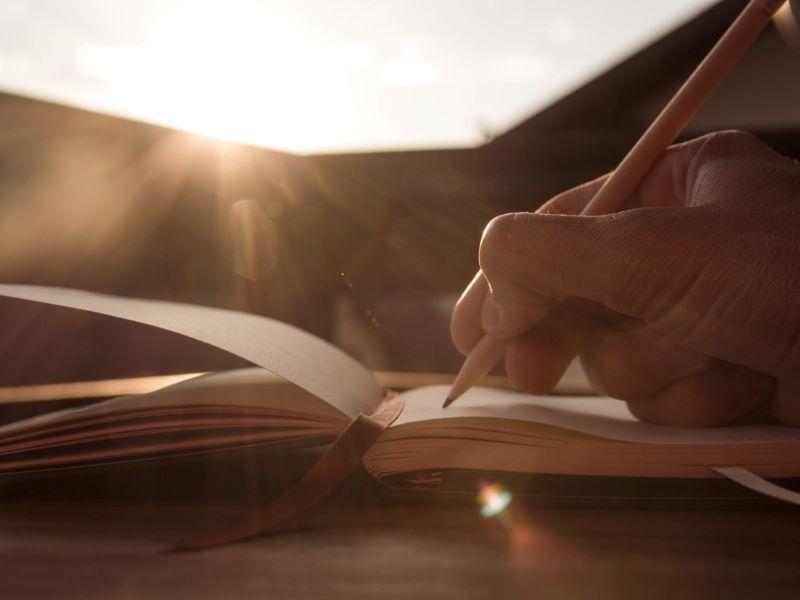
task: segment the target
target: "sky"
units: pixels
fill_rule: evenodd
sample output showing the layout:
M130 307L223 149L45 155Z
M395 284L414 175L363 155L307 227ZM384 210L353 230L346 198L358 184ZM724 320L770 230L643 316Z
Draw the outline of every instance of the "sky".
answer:
M0 0L0 90L36 97L194 131L206 135L300 153L313 153L472 146L504 131L710 5L711 0L559 0L271 0Z

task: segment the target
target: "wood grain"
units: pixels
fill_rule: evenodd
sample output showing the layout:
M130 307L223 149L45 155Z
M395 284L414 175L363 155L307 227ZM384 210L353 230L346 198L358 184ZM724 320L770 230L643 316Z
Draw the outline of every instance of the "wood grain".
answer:
M0 580L5 598L133 598L146 597L193 598L379 598L387 599L452 598L757 598L796 598L800 576L800 512L744 512L523 510L525 529L505 529L500 522L483 520L471 505L393 504L374 499L344 507L336 504L318 508L298 530L200 553L170 553L156 538L190 525L193 518L219 518L238 508L134 505L38 503L0 505L0 555L4 560Z

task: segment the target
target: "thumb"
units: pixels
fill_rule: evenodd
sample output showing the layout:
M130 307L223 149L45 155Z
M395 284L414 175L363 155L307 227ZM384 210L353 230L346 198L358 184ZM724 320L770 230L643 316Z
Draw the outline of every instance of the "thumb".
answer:
M492 220L485 229L480 245L479 262L490 288L482 313L484 331L504 340L524 332L540 321L557 300L572 296L598 302L617 312L644 319L670 307L698 275L711 237L692 235L703 228L703 211L683 208L639 208L608 215L596 216L518 213L502 215Z

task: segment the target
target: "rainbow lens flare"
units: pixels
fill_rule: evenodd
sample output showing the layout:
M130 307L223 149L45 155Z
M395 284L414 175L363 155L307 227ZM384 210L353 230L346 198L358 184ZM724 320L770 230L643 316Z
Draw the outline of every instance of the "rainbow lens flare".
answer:
M478 494L478 499L481 515L487 518L495 517L504 511L511 503L513 496L510 492L497 483L482 485Z

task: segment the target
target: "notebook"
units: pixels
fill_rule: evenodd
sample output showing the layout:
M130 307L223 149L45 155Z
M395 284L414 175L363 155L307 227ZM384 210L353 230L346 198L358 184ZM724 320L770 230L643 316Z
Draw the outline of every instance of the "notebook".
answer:
M262 523L211 540L236 539L267 528L318 500L359 463L376 480L425 489L442 472L480 472L621 478L684 479L731 478L748 487L789 502L800 503L800 495L770 483L767 479L800 477L800 428L775 425L750 425L709 428L666 427L637 421L622 402L599 396L535 396L511 391L479 387L470 390L452 407L441 409L449 388L437 384L396 392L383 389L371 372L335 346L293 326L253 314L187 304L110 296L59 288L0 284L0 296L103 314L165 329L236 354L254 364L254 368L202 375L144 395L119 397L84 407L53 412L0 427L0 476L13 477L37 471L90 468L258 446L281 448L327 447L318 464L266 514ZM275 375L286 383L275 385Z

